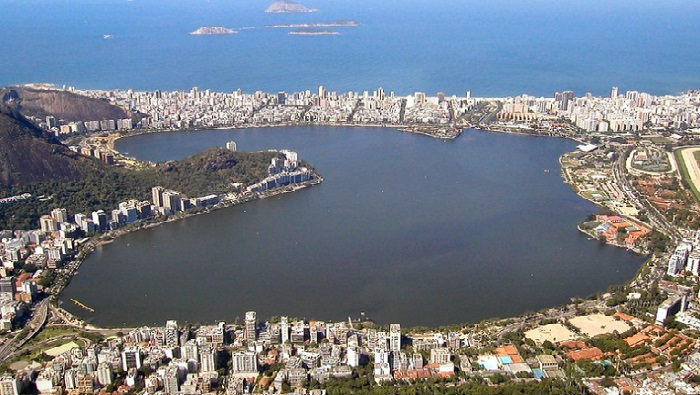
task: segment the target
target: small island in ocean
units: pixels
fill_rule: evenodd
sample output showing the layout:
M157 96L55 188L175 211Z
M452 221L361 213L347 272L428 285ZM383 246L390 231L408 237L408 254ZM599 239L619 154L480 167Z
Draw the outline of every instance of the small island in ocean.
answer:
M360 25L357 21L353 20L340 20L332 22L308 23L302 23L284 24L266 25L265 28L298 28L321 27L356 27Z
M224 27L201 27L189 33L192 35L215 35L234 34L238 32L236 30Z
M270 13L304 13L315 12L319 9L311 9L307 8L302 5L292 1L288 0L277 0L266 9L265 12Z
M310 28L301 28L289 32L289 34L294 35L339 35L340 33L336 31L327 30L323 30Z

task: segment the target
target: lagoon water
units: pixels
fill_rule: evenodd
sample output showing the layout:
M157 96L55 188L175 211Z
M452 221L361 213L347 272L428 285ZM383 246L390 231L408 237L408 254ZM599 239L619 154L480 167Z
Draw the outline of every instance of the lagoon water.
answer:
M234 139L242 151L282 148L294 149L322 173L326 181L316 187L202 215L124 236L94 252L85 262L62 297L65 308L99 325L163 324L167 318L191 322L231 321L254 309L260 318L283 315L330 320L360 317L361 312L380 323L399 322L405 325L435 325L477 321L488 317L512 315L567 302L573 296L586 296L631 278L644 259L623 249L600 245L579 232L575 225L597 208L574 194L559 175L558 156L576 146L569 140L516 136L469 130L455 141L444 141L382 128L289 127L266 129L195 131L142 135L117 141L117 149L136 157L154 161L178 159ZM69 301L74 297L97 311L89 314Z
M153 160L178 159L233 138L242 150L291 148L318 167L327 180L318 187L225 210L125 236L92 254L66 291L64 300L74 297L97 309L86 317L100 325L162 324L167 318L205 322L232 320L252 308L263 317L282 314L340 320L363 313L381 322L433 325L509 315L565 302L573 295L583 296L631 278L643 259L626 251L602 246L580 234L574 226L596 208L574 195L558 176L557 156L575 146L571 141L507 136L470 131L451 143L381 129L286 128L270 130L187 132L142 136L119 141L119 148L141 158ZM611 86L657 94L675 94L700 87L700 40L696 40L700 2L639 0L567 2L551 0L520 1L432 0L305 0L300 3L321 10L310 14L273 15L262 12L272 0L0 0L1 49L0 86L33 82L47 82L87 89L187 90L193 86L220 91L285 91L314 90L320 85L337 92L383 89L405 96L416 91L462 95L469 89L476 96L552 95L555 90L607 95ZM362 25L356 28L338 28L339 36L291 36L286 29L265 29L264 25L331 21L352 18ZM223 26L241 29L237 35L193 37L187 33L201 26ZM69 302L64 306L81 315L86 315Z

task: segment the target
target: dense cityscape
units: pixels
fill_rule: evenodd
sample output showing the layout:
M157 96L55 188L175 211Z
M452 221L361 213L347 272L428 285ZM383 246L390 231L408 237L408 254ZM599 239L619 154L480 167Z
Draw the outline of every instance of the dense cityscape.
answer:
M563 179L582 197L598 204L603 212L580 222L579 229L593 238L650 256L635 278L585 300L574 298L570 304L512 318L454 325L447 328L402 328L401 323L383 324L350 318L347 322L312 321L288 317L260 317L248 310L242 322L195 325L169 321L162 327L101 329L92 327L54 303L86 255L100 243L125 232L186 216L195 209L215 209L321 182L320 176L300 162L296 152L281 150L269 164L267 178L255 184L237 186L236 192L190 198L177 191L153 185L151 201L135 199L88 213L71 213L59 206L39 218L40 229L1 231L0 328L5 332L0 349L5 374L0 382L0 395L27 393L144 393L186 394L303 393L314 394L358 392L365 387L401 388L401 384L423 382L454 391L467 384L503 385L553 379L582 386L580 390L603 394L631 393L646 394L696 393L700 388L700 298L699 169L695 147L700 129L700 91L690 91L678 96L658 96L613 88L608 97L559 92L548 98L525 95L507 98L448 97L421 92L402 97L383 90L337 93L320 86L317 90L292 93L185 91L99 91L65 88L60 91L107 101L135 115L127 118L66 121L53 116L31 118L34 123L72 145L70 149L116 167L150 166L114 150L115 138L180 129L235 128L286 125L356 125L384 127L446 139L457 138L463 129L471 127L499 132L566 137L580 142L577 150L560 157ZM2 198L1 206L43 197L24 194ZM89 311L89 301L73 301ZM225 149L238 150L233 140Z

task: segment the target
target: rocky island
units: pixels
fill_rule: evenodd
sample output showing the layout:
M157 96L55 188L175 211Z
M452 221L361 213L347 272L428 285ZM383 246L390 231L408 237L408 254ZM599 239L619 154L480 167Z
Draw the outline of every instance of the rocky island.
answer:
M189 33L189 34L194 35L217 35L234 34L238 32L236 30L224 27L201 27Z
M315 12L319 9L311 9L307 8L302 5L292 1L288 0L278 0L269 6L264 12L271 13L304 13Z
M359 26L359 22L352 20L341 20L332 22L310 23L305 23L283 24L268 25L264 27L271 28L298 28L321 27L355 27Z
M328 30L322 30L310 28L299 28L301 29L294 30L289 32L290 35L314 35L312 36L321 35L339 35L340 33L336 31Z

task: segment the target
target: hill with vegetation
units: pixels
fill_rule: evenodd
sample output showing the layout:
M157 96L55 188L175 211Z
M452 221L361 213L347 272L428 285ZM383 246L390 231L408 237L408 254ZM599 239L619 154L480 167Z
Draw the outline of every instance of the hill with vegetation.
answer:
M0 189L0 197L12 196L24 193L31 193L35 198L5 206L0 212L0 229L28 229L37 228L39 217L58 207L66 208L69 213L87 213L100 209L107 211L116 208L120 202L130 199L150 200L152 187L158 185L181 192L190 197L196 197L233 191L235 183L250 184L261 180L267 176L267 168L272 158L279 154L272 152L234 152L221 148L213 148L181 161L173 161L138 170L110 167L103 165L95 160L90 170L85 172L82 178L65 182L55 181L42 182Z
M34 198L2 206L0 213L0 229L37 229L39 217L54 208L63 207L70 213L85 213L99 209L110 210L117 207L119 202L130 199L148 200L151 196L151 187L158 185L181 192L191 197L220 194L234 190L234 183L249 184L257 182L268 176L267 169L272 158L280 154L273 152L234 152L221 148L213 148L181 161L171 161L136 170L109 166L92 157L87 157L72 151L49 134L38 128L15 110L0 103L0 198L30 193Z
M274 152L235 152L222 148L216 147L195 155L183 161L174 161L162 163L153 168L141 170L139 176L145 184L161 185L166 188L179 191L190 197L195 197L210 194L219 194L231 191L233 182L247 185L258 182L268 175L268 167L272 159L281 154Z
M3 102L26 116L43 119L47 116L54 116L57 120L61 119L67 122L134 118L138 118L138 114L134 114L112 104L106 100L92 98L61 90L53 90L33 89L22 87L12 87L0 90L0 96Z
M39 129L14 109L0 103L0 185L6 187L27 185L28 184L53 180L60 181L73 181L82 178L89 170L91 166L90 160L72 151L58 141L51 135Z

